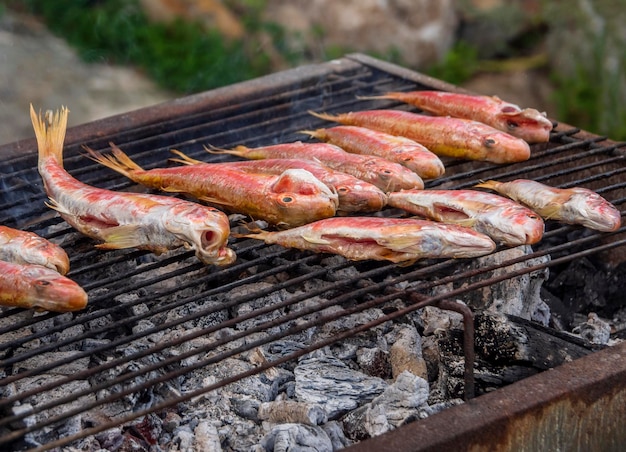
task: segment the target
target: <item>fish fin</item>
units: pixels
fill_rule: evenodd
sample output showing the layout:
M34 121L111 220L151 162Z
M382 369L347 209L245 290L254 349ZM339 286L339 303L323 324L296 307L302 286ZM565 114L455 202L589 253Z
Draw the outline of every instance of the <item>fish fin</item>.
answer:
M92 149L85 145L82 146L87 153L87 157L96 162L123 175L129 179L134 180L133 172L138 171L142 171L144 170L118 147L114 143L109 142L111 149L111 154L105 155Z
M488 189L495 190L497 186L500 182L493 180L488 180L486 181L482 181L478 184L474 185L475 188L484 188Z
M30 104L30 115L37 141L40 162L48 158L53 158L63 168L63 161L62 157L63 151L63 144L66 132L69 109L65 106L53 113L52 111L46 111L45 116L45 121L40 110L39 114L36 113L32 104Z
M454 207L448 204L440 203L435 202L433 206L435 214L442 218L447 222L458 222L470 220L470 216L462 210Z
M75 216L63 206L58 203L55 199L49 197L49 201L44 203L46 206L56 211L61 214L73 216Z
M121 226L115 226L101 230L99 234L104 241L105 242L97 245L96 248L113 250L118 249L135 248L140 246L144 246L149 243L149 239L139 226L135 225L123 225Z
M329 245L333 242L331 242L322 238L313 237L313 236L302 235L302 239L310 243L318 245Z
M452 219L448 220L446 219L445 223L447 223L466 227L471 228L475 226L478 220L473 218L467 218L465 219Z
M204 162L192 158L188 156L180 151L175 149L171 149L170 152L180 157L180 159L176 158L172 158L168 160L179 163L187 165L192 165L204 163Z
M231 207L231 208L235 205L232 203L226 202L217 198L212 197L208 196L197 196L197 199L201 200L201 201L225 207ZM163 190L167 191L166 189Z
M559 214L562 209L562 204L553 202L549 202L545 207L541 209L542 215L543 218L548 220L556 218L558 218Z

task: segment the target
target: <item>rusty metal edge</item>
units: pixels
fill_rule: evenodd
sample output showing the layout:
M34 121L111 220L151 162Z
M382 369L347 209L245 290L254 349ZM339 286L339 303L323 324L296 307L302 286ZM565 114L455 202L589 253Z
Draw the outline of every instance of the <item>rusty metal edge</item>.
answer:
M346 452L374 452L391 449L396 452L439 451L443 450L472 451L599 450L605 451L622 450L626 441L626 343L621 343L550 370L545 371L431 416L400 427L387 433L346 448Z

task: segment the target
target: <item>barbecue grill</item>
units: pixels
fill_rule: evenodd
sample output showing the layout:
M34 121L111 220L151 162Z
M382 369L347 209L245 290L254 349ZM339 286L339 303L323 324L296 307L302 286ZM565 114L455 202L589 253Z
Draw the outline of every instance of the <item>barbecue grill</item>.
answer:
M552 280L576 263L591 259L597 262L608 302L619 306L624 283L616 277L624 272L626 249L625 229L606 235L547 221L545 239L522 255L472 267L466 260L424 260L407 267L383 262L351 262L339 257L292 250L250 239L230 239L238 260L228 268L205 267L189 251L179 250L158 257L138 250L100 251L43 204L46 199L38 171L34 138L1 146L2 224L35 232L64 246L72 260L70 276L89 292L89 306L81 312L58 314L4 308L0 313L0 449L43 450L82 444L97 436L103 448L103 433L113 431L133 437L138 448L158 444L151 422L177 416L226 388L288 368L317 350L342 347L360 337L376 336L389 322L400 322L429 305L463 314L463 336L456 341L464 363L458 393L466 402L351 447L369 451L393 444L394 450L424 450L444 447L485 449L567 445L615 447L626 439L618 420L626 414L626 346L620 344L602 350L562 332L545 333L576 342L587 356L489 392L475 377L473 296L506 281L549 270ZM204 144L226 149L241 144L251 147L307 139L300 131L330 125L309 115L308 111L336 113L374 108L416 109L391 101L357 100L357 96L421 89L460 90L454 86L358 53L325 63L301 67L72 128L67 132L64 163L69 173L85 183L113 190L145 190L83 156L81 145L106 152L111 141L146 169L165 165L174 148L205 162L234 160L231 156L206 154ZM623 211L626 191L625 146L565 124L556 124L549 143L533 145L530 161L504 165L481 162L447 162L445 177L427 182L426 188L469 188L484 179L509 180L523 177L562 187L584 186L600 193ZM250 366L226 366L242 355ZM243 218L233 215L230 227L238 229ZM577 303L571 290L566 294L571 306ZM290 384L275 377L274 384L286 388ZM401 215L389 208L379 215Z

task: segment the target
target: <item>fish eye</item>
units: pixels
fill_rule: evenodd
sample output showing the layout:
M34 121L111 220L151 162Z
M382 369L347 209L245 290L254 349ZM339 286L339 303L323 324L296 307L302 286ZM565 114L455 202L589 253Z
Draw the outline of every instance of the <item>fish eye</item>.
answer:
M294 199L290 196L285 196L282 198L282 202L287 203L291 203L293 200Z
M512 130L520 126L516 123L512 121L507 121L507 128Z
M538 220L540 217L537 215L531 214L527 214L527 217L533 220Z
M497 144L497 141L491 138L487 138L486 140L485 138L484 145L488 148L490 148Z
M341 187L336 187L337 192L342 193L348 193L349 191L349 189L348 188L344 186L339 186Z
M52 283L50 281L44 280L41 280L37 281L37 284L43 286L48 286Z
M512 113L519 112L517 111L519 110L512 106L506 106L502 108L501 107L501 112L504 113Z

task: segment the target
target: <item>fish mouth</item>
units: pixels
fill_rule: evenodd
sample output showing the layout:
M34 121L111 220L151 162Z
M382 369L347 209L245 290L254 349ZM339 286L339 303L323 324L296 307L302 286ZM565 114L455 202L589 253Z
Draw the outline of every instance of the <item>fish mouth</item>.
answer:
M205 230L200 233L200 245L196 250L196 254L200 260L208 264L214 264L220 266L224 266L233 263L236 259L236 253L225 245L228 238L213 230Z

